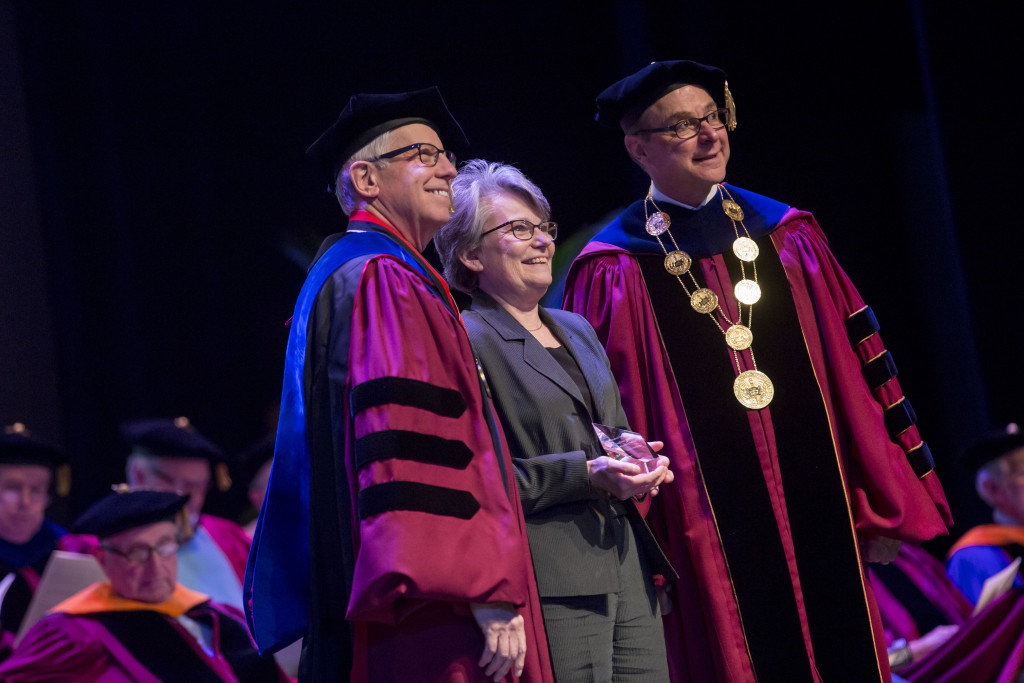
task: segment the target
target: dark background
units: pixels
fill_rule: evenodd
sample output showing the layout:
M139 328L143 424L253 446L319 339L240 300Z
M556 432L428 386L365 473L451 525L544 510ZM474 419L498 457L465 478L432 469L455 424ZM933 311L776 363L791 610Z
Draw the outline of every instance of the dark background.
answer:
M394 92L437 84L471 140L469 155L517 164L543 188L565 233L581 232L642 195L646 182L622 149L621 137L593 125L593 97L607 85L654 59L687 58L723 67L738 105L728 181L816 213L835 253L878 316L958 520L953 536L986 517L959 457L964 446L983 429L1021 419L1022 339L1020 266L1024 251L1018 204L1020 139L1020 3L896 1L780 9L779 4L610 1L522 3L452 1L443 3L63 2L2 0L0 15L0 422L20 420L73 453L76 488L57 516L70 517L124 475L117 425L123 418L185 415L229 453L238 453L263 433L279 393L288 319L306 267L322 237L343 227L343 216L302 154L355 92Z

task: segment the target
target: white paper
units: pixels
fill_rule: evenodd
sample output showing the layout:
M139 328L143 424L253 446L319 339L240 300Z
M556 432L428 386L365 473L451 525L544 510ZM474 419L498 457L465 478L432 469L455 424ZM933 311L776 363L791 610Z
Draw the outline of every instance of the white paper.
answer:
M986 579L983 585L982 590L972 615L978 615L987 605L1010 589L1016 579L1022 558L1018 557L1009 565L999 572Z
M16 644L20 641L26 631L47 613L50 609L69 597L95 583L105 581L106 577L97 561L91 555L55 550L50 557L28 608L17 635Z

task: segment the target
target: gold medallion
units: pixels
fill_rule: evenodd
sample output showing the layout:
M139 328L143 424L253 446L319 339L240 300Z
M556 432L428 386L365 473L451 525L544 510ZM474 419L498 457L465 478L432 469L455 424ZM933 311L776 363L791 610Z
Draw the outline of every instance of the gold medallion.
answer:
M734 292L737 299L744 304L751 305L757 302L761 297L761 291L759 285L753 281L748 279L744 279L735 285Z
M666 255L664 261L664 267L671 275L680 276L686 274L690 267L692 262L691 258L686 252L679 250L674 250Z
M728 199L724 199L722 203L723 210L730 219L737 221L742 221L744 218L744 213L742 209L735 201Z
M648 233L653 236L658 236L666 232L669 228L671 220L668 214L660 211L652 214L646 221L645 228Z
M774 387L768 376L758 370L748 370L739 374L734 382L734 393L738 401L745 407L752 410L758 410L767 406L772 400L774 393Z
M699 288L692 293L691 298L691 305L693 309L700 313L706 314L715 310L718 305L717 295L711 290L707 288Z
M729 327L725 333L726 343L733 349L739 351L749 348L752 343L752 332L748 327L737 323Z
M756 243L751 239L747 237L739 237L734 241L732 246L733 252L739 259L745 262L754 262L759 253L759 249Z

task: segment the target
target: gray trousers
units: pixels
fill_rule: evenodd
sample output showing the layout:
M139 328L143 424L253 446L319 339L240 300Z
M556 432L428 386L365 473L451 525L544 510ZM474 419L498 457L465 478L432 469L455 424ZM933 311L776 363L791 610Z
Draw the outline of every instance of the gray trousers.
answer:
M540 598L551 657L557 683L610 683L631 682L656 683L669 681L662 623L655 589L645 560L638 551L635 535L625 516L608 520L615 527L619 564L619 592L599 595ZM586 566L566 567L567 571L586 571Z

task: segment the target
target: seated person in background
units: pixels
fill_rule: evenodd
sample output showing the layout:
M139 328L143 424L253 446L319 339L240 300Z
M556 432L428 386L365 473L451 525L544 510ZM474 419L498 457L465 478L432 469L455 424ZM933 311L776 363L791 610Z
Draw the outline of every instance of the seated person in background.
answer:
M665 646L653 573L677 578L633 501L672 478L666 457L652 457L651 470L606 456L592 423L628 428L616 383L603 349L590 325L580 315L538 306L552 280L551 267L557 225L551 221L549 204L538 188L514 167L475 159L466 163L452 183L456 212L434 238L449 281L458 289L473 295L472 309L462 315L470 340L484 370L510 448L527 527L555 676L559 682L602 680L655 682L668 680Z
M189 497L186 507L191 533L185 536L178 554L179 580L183 585L211 596L214 600L242 608L242 585L249 548L250 540L240 526L229 520L202 513L213 470L217 475L217 484L220 490L227 490L230 484L222 452L194 428L186 417L172 419L149 419L126 422L121 425L122 436L131 449L126 466L127 482L131 488L182 493Z
M1011 423L1006 428L987 434L972 445L966 454L968 464L976 473L976 488L980 497L992 508L995 523L979 525L967 531L951 548L948 555L947 572L953 582L973 604L977 602L985 580L1006 567L1016 558L1024 556L1024 436L1016 424ZM1013 585L1019 587L1023 585L1019 574Z
M248 537L252 538L268 485L273 461L275 444L275 434L271 433L258 440L238 456L235 480L237 485L245 486L249 506L238 519Z
M919 546L903 543L895 560L888 564L870 564L868 574L877 602L885 634L890 664L894 670L901 670L912 661L918 661L952 637L971 615L972 607L946 576L944 564Z
M52 551L56 549L79 551L76 537L66 537L67 531L44 517L52 492L64 497L69 492L70 473L65 455L58 449L31 436L22 423L5 426L0 438L0 580L10 582L0 605L0 659L9 655L17 632Z
M62 602L28 631L12 656L0 666L0 680L7 682L40 681L287 681L270 658L261 658L255 650L239 610L218 603L177 583L177 554L181 529L176 521L188 497L166 492L125 490L111 494L89 508L76 523L74 531L99 537L100 545L94 553L109 581L95 584Z

